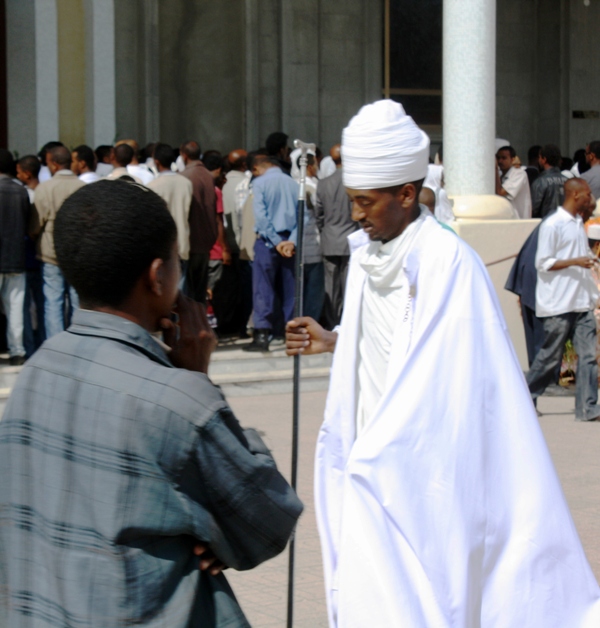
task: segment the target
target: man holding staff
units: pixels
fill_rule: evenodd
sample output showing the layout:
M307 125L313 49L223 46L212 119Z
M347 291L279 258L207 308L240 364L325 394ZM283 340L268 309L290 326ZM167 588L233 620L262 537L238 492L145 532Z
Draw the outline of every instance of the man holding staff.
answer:
M505 626L552 627L600 625L600 592L585 557L548 452L494 290L481 260L462 240L435 221L418 204L419 191L427 171L429 140L398 103L386 100L364 107L343 132L344 184L352 202L352 214L363 229L350 237L351 259L342 322L337 332L327 332L310 318L296 318L287 325L287 346L289 355L334 351L330 389L316 453L315 486L318 523L323 552L330 626Z

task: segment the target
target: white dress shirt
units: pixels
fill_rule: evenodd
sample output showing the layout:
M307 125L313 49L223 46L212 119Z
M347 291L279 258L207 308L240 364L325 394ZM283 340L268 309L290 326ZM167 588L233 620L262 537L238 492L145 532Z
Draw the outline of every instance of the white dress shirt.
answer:
M101 180L102 176L101 178L96 172L86 172L81 174L80 174L78 178L82 181L87 184L96 182L97 181Z
M598 300L598 291L590 270L579 266L572 266L559 270L550 271L555 262L580 257L592 257L581 217L574 217L560 206L556 212L543 221L540 228L538 245L535 263L538 274L536 293L536 316L541 317L554 316L570 312L586 312L594 309Z
M529 184L527 174L525 169L512 166L501 179L501 184L520 219L530 219L532 216L532 204Z
M96 168L96 172L101 178L107 176L111 173L113 169L112 165L101 162L98 162Z
M137 178L146 186L155 178L154 174L144 165L136 164L130 164L126 167L128 172L132 177Z

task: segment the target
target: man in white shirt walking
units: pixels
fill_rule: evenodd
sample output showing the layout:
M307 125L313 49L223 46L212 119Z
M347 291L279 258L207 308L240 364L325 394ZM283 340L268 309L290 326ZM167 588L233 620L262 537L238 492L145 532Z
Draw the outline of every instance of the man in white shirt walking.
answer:
M590 271L595 261L589 247L583 224L590 217L596 203L587 181L574 177L565 183L565 199L563 205L543 222L540 229L536 261L538 276L536 291L536 315L544 320L544 343L536 356L527 376L527 382L534 402L554 380L557 366L561 361L566 340L571 336L578 356L575 415L577 421L597 421L600 417L600 407L598 403L598 369L596 359L596 324L593 311L598 299L598 292Z
M524 219L530 219L532 215L532 207L531 196L528 178L526 170L519 167L513 166L513 161L516 156L516 152L512 146L504 146L499 149L496 155L497 163L502 175L497 174L496 181L496 194L506 197L511 203L518 217Z

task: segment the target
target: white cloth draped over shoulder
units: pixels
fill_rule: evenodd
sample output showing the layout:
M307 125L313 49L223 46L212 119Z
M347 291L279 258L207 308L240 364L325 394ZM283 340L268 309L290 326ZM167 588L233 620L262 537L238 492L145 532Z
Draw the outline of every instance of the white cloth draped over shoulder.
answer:
M315 487L318 525L322 543L330 626L339 628L392 627L425 628L598 628L600 624L600 591L588 564L562 492L492 285L480 259L463 241L428 216L403 261L403 271L409 283L395 327L383 395L365 429L356 438L358 343L362 297L367 274L359 263L369 239L363 231L349 237L352 252L344 311L334 358L325 418L317 441Z

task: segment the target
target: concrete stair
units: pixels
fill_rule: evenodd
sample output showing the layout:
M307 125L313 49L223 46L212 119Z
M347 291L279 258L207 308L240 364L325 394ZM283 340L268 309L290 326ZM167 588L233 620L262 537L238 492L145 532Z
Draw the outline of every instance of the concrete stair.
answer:
M249 340L221 344L213 354L209 371L209 375L213 383L220 386L227 397L287 393L293 390L293 358L286 356L283 345L272 345L271 351L263 353L247 353L241 349ZM332 357L330 353L312 356L303 356L301 360L301 391L327 390L329 381L329 375ZM0 355L0 412L7 399L22 367L9 366L7 356Z
M271 351L263 353L247 353L242 350L243 340L230 345L220 346L213 354L209 371L210 379L222 389L226 397L287 393L293 390L293 358L286 356L283 345L271 345ZM332 354L324 354L312 356L303 356L301 360L301 391L327 390Z

